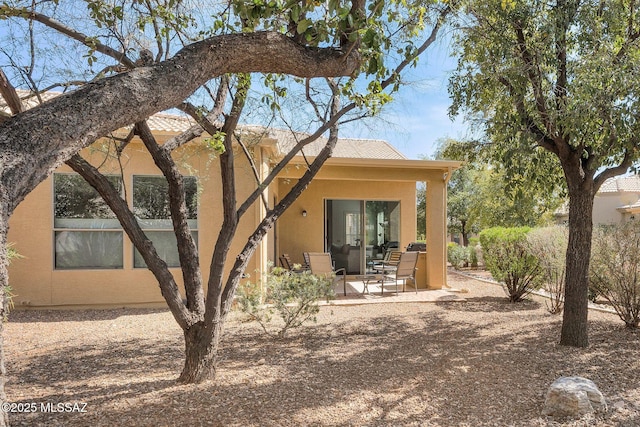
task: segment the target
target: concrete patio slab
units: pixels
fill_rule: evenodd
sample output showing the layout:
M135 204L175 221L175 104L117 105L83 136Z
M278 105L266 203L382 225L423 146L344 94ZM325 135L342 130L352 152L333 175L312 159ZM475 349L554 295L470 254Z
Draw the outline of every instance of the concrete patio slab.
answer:
M337 283L334 290L336 297L328 304L341 305L354 305L378 303L423 303L446 302L462 302L466 301L459 290L451 288L447 289L435 290L419 289L417 293L414 288L409 285L406 286L406 291L402 292L402 284L398 283L398 293L396 293L396 285L392 282L384 282L384 295L381 291L381 283L377 282L372 282L368 284L368 292L363 293L364 283L360 280L353 279L347 281L347 296L344 295L342 282Z

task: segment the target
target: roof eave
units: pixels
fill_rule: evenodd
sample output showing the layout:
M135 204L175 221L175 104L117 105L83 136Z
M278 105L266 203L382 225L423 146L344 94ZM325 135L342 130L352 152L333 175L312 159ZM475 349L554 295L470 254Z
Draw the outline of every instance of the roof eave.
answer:
M462 166L463 162L446 160L425 160L403 159L382 159L360 158L345 158L331 157L324 163L327 165L342 166L391 168L395 167L405 168L453 171L458 169ZM301 157L296 157L291 160L290 164L303 164L307 161L312 162L316 157L307 157L306 160Z

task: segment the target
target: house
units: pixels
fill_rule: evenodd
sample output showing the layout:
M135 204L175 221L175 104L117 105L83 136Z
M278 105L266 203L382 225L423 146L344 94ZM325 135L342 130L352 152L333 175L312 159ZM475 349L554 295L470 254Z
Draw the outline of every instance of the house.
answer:
M640 219L640 176L636 175L630 176L620 176L607 179L602 185L598 191L594 199L593 216L593 224L608 224L623 223L630 220ZM556 222L565 224L568 220L568 203L555 213Z
M460 166L459 162L409 160L385 141L341 139L336 146L335 153L300 197L277 222L275 227L263 240L246 270L253 278L286 252L296 262L302 262L302 252L331 252L336 263L353 275L364 272L371 260L381 257L386 247L407 247L416 237L416 182L427 183L427 252L420 255L417 283L419 287L440 288L446 285L446 183L452 172ZM58 308L132 306L161 306L165 304L156 281L110 211L92 188L66 166L61 166L51 176L36 187L18 207L11 219L8 239L24 257L10 265L10 280L16 308L41 307ZM128 203L178 281L181 277L171 222L166 207L166 182L137 137L127 145L118 160L110 139L104 138L82 152L84 157L118 182ZM173 152L184 173L189 221L197 241L205 283L216 237L221 224L219 168L215 152L201 138ZM267 131L261 127L247 126L240 129L243 137L252 138L251 154L259 175L265 177L272 165L294 144L295 135L281 131ZM271 206L281 198L303 173L305 158L298 155L266 190L266 199ZM158 114L149 119L149 125L159 142L163 143L194 125L186 117ZM262 201L253 204L242 219L227 262L229 266L265 213ZM247 159L238 149L236 172L240 200L256 188L256 179ZM313 159L324 141L320 140L304 149L306 160ZM125 136L129 130L123 129L113 135Z

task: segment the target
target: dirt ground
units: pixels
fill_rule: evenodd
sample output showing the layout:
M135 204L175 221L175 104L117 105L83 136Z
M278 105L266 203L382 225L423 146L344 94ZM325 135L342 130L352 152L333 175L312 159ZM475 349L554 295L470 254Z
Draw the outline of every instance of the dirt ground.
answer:
M120 309L97 311L37 311L12 313L4 331L8 375L7 398L14 408L10 419L13 426L481 426L640 426L640 333L627 330L614 314L590 312L590 347L584 350L557 346L562 318L546 313L544 300L536 298L514 305L507 302L500 287L452 274L448 282L455 288L467 288L466 302L375 304L323 307L316 323L293 331L287 339L278 341L264 335L257 324L245 322L238 313L228 323L216 379L206 384L185 386L174 383L182 367L182 333L170 314L163 310ZM546 419L541 414L545 393L556 377L578 375L594 380L607 400L609 412L575 421Z

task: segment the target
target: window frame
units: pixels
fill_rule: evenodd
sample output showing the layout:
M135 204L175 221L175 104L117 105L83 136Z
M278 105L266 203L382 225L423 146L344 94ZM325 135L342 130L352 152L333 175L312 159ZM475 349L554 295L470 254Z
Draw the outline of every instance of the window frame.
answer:
M124 235L124 231L116 218L117 226L112 226L104 228L72 227L64 227L56 225L56 219L66 219L56 217L56 187L55 185L57 176L78 176L86 185L90 186L78 173L72 172L54 172L51 179L52 215L52 269L55 271L80 271L95 270L99 271L120 270L124 270L125 266ZM101 267L97 266L63 267L58 267L58 234L63 232L80 233L98 233L102 232L107 233L119 233L121 242L120 249L121 265L116 267L110 266ZM109 174L105 176L117 177L123 182L122 176L117 174ZM121 186L121 194L122 196L123 186Z
M191 175L183 175L183 180L192 179L195 181L196 189L196 218L187 220L192 235L195 241L196 246L199 251L199 227L200 205L198 198L198 177ZM146 227L142 221L148 220L155 221L159 219L152 219L148 218L142 219L136 217L140 226L145 234L148 232L157 233L170 233L175 237L173 226L163 228L159 227L154 227L152 223ZM131 174L130 178L131 182L131 210L135 213L135 200L134 196L135 192L135 178L141 177L154 178L160 178L166 181L165 175L141 174ZM144 265L136 265L136 256L139 252L132 244L132 251L131 255L132 269L136 270L145 269L149 269L143 259ZM169 268L181 268L180 264L176 265L170 264L163 258ZM172 221L169 217L166 221ZM177 253L177 246L176 249L176 255Z

